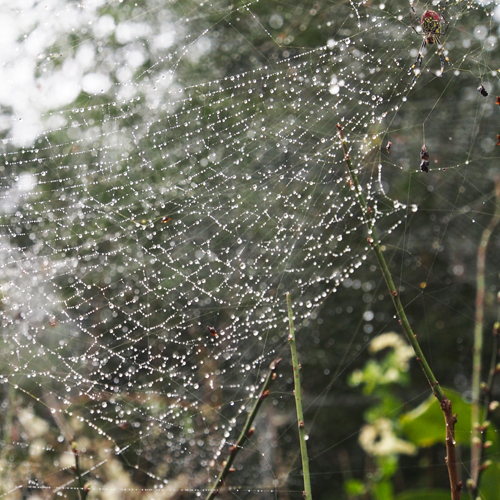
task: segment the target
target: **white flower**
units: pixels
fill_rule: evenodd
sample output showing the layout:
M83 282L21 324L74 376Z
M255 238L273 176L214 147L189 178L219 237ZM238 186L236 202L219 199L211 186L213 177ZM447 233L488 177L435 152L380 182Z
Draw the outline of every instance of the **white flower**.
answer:
M409 442L397 438L393 431L393 425L390 420L382 418L378 420L373 424L366 425L361 431L359 438L360 444L368 454L379 456L385 456L397 454L401 454L412 455L416 454L417 450L416 446Z
M375 337L370 344L370 352L377 352L389 347L393 349L395 354L398 368L402 371L407 371L409 367L408 360L415 356L413 349L397 334L394 332L388 332Z

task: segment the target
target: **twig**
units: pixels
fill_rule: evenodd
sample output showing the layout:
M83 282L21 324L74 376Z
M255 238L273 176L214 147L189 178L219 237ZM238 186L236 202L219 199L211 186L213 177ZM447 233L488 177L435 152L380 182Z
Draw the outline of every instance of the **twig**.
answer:
M281 358L276 358L270 365L268 374L265 380L260 393L251 412L248 417L240 435L235 445L231 446L230 449L228 458L225 460L223 468L210 490L205 500L212 500L218 495L219 489L225 482L225 480L229 473L234 472L232 465L239 451L241 450L248 439L254 433L254 429L251 426L256 416L263 401L269 394L269 388L276 377L276 370L278 365L281 361Z
M500 323L498 320L493 327L494 343L492 354L490 373L486 384L481 384L481 388L485 394L484 407L485 405L484 417L481 425L478 425L478 430L480 437L478 436L480 453L479 462L481 462L483 457L483 451L492 445L491 441L486 441L487 431L489 427L492 416L495 411L500 405L499 401L491 401L491 391L496 377L500 371L500 366L496 365L500 354L498 348L498 339L500 332ZM475 481L471 478L467 481L467 485L471 493L472 498L478 498L482 473L491 465L491 461L487 460L482 462L478 468L478 473ZM498 319L500 319L500 310L498 314ZM498 298L500 302L500 293Z
M295 339L295 334L291 301L291 295L286 293L289 322L289 334L288 339L290 344L294 378L294 391L296 406L299 436L300 449L301 453L304 487L303 496L306 500L312 500L309 466L309 462L307 449L304 419L302 405L302 396L300 376L300 372L301 366L298 361L298 357Z
M368 242L375 253L385 281L388 288L401 325L416 355L416 358L422 369L435 396L438 400L444 415L446 426L446 443L447 455L446 459L450 483L452 500L460 500L462 484L459 480L454 433L454 428L457 420L456 415L453 415L451 402L444 393L428 363L407 318L382 250L374 224L374 219L364 197L358 180L356 171L352 165L349 153L349 149L343 133L343 126L336 124L344 153L344 157L356 194L368 232Z
M78 488L80 500L86 500L88 493L90 489L88 484L84 484L83 478L79 461L79 454L78 445L74 439L71 444L71 448L74 454L75 458L75 465L74 469L77 477L78 483Z
M485 271L487 247L492 234L500 219L500 178L495 178L495 211L488 225L483 231L477 254L477 280L476 303L474 335L473 364L472 399L472 409L471 458L471 476L470 487L472 491L477 491L477 486L482 452L483 440L479 437L480 429L480 404L481 382L483 339L484 304L485 288Z

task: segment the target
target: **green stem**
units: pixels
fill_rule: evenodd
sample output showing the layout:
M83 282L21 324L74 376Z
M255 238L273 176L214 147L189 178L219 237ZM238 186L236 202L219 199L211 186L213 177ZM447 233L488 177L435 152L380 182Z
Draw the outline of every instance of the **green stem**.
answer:
M477 498L479 494L481 478L482 474L488 466L489 461L482 461L483 457L483 450L492 444L487 445L486 439L490 421L494 413L498 406L498 402L494 401L490 405L492 388L499 371L496 365L498 357L498 338L500 331L500 310L498 317L493 329L494 340L493 345L491 364L490 372L486 386L482 387L486 395L484 402L484 416L482 424L479 426L480 438L479 435L481 455L480 457L481 463L478 469L477 479L473 482L472 478L468 481L468 485L471 492L472 498Z
M301 456L304 485L303 497L307 500L312 500L309 466L309 462L306 441L306 436L303 412L302 403L302 395L300 377L300 373L301 365L299 364L295 338L295 332L293 318L293 314L291 302L291 296L287 292L287 305L289 321L289 334L288 339L290 344L294 378L294 391L296 406Z
M452 500L460 500L462 485L459 480L454 433L454 428L457 416L452 414L451 403L444 393L428 363L407 318L382 250L374 224L374 218L370 215L372 211L367 204L357 177L356 169L352 165L348 145L345 139L342 125L336 124L339 134L346 164L362 213L363 218L368 230L368 242L374 251L384 278L388 288L400 323L416 355L418 361L435 396L439 402L445 418L446 428L447 465L450 481Z
M479 436L480 430L480 406L481 384L483 337L484 303L485 291L485 271L487 247L492 234L500 219L500 180L498 177L495 181L496 208L493 216L488 225L483 231L477 254L477 279L476 304L474 335L473 364L472 399L472 406L471 461L471 474L472 486L475 490L477 487L482 451L482 440Z
M271 363L268 374L265 380L260 393L250 414L249 414L245 424L235 445L231 446L228 458L224 463L224 467L215 481L206 498L206 500L212 500L218 495L219 489L225 482L225 480L229 473L233 472L232 465L239 451L241 450L248 439L254 432L251 426L264 400L269 394L269 388L276 377L276 369L282 358L278 358Z

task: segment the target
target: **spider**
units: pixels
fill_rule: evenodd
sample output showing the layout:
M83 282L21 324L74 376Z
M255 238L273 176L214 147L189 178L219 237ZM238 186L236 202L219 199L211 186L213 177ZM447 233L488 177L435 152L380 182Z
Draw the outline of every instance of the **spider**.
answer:
M424 56L423 52L427 44L436 44L437 48L437 53L440 60L440 75L430 72L436 76L441 77L444 71L445 66L445 62L450 64L449 59L443 52L443 46L439 38L445 34L448 28L449 24L444 15L449 0L447 0L444 7L440 13L430 10L424 12L420 21L421 32L417 31L413 22L418 22L417 15L413 5L413 0L410 0L410 16L411 28L419 35L424 37L416 60L410 70L414 75L411 84L415 82L420 70Z

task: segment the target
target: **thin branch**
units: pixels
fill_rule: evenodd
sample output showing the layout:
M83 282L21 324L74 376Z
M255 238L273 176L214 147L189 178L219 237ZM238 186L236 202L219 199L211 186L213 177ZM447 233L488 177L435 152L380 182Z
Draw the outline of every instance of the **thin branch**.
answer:
M477 491L479 473L481 466L481 458L484 441L479 435L481 431L480 418L481 375L482 369L483 331L484 312L485 280L486 257L488 244L492 234L500 219L500 178L495 178L495 211L488 225L483 231L477 254L477 281L474 338L473 363L472 400L472 415L471 454L471 479L470 486L472 491Z
M248 417L239 437L235 445L231 446L229 451L229 455L223 464L223 468L210 490L205 500L212 500L218 495L220 487L224 485L226 478L230 472L234 472L232 465L237 455L251 435L253 435L254 430L251 426L259 410L262 403L267 397L269 394L269 388L276 377L276 370L278 365L281 361L281 358L276 358L270 365L268 374L265 380L260 393L251 412Z
M467 485L473 498L478 498L482 473L492 464L490 460L483 461L483 452L492 445L492 441L486 441L487 433L494 412L500 405L499 401L491 401L491 393L494 381L500 370L500 366L497 365L497 361L500 354L498 350L498 338L500 331L500 324L497 320L493 328L494 342L494 346L492 354L492 365L490 369L490 373L486 384L481 384L481 388L485 394L484 407L485 405L483 422L478 427L481 454L479 458L480 463L477 478L474 482L472 478L467 481Z
M462 484L459 480L454 429L457 420L455 415L453 415L451 403L444 393L428 363L407 318L397 290L395 286L388 266L384 257L374 224L374 219L371 215L371 210L368 206L359 183L356 170L352 165L349 153L349 149L343 133L342 125L336 124L344 153L344 157L353 186L362 212L363 218L368 230L368 242L374 251L384 278L388 288L401 325L422 369L435 396L438 400L444 415L446 426L446 441L447 455L446 459L449 475L452 500L460 500Z
M312 496L309 469L309 462L306 441L306 437L302 403L302 396L300 376L301 365L299 364L295 338L295 333L291 300L291 295L286 293L289 322L289 334L288 339L290 344L294 378L294 393L295 397L300 447L301 455L304 486L303 497L306 500L312 500Z
M89 485L84 483L84 481L81 469L79 460L79 456L80 452L79 452L77 444L74 439L71 444L71 448L74 454L75 458L75 465L74 469L77 477L78 483L78 488L80 500L86 500L88 492L90 491Z

